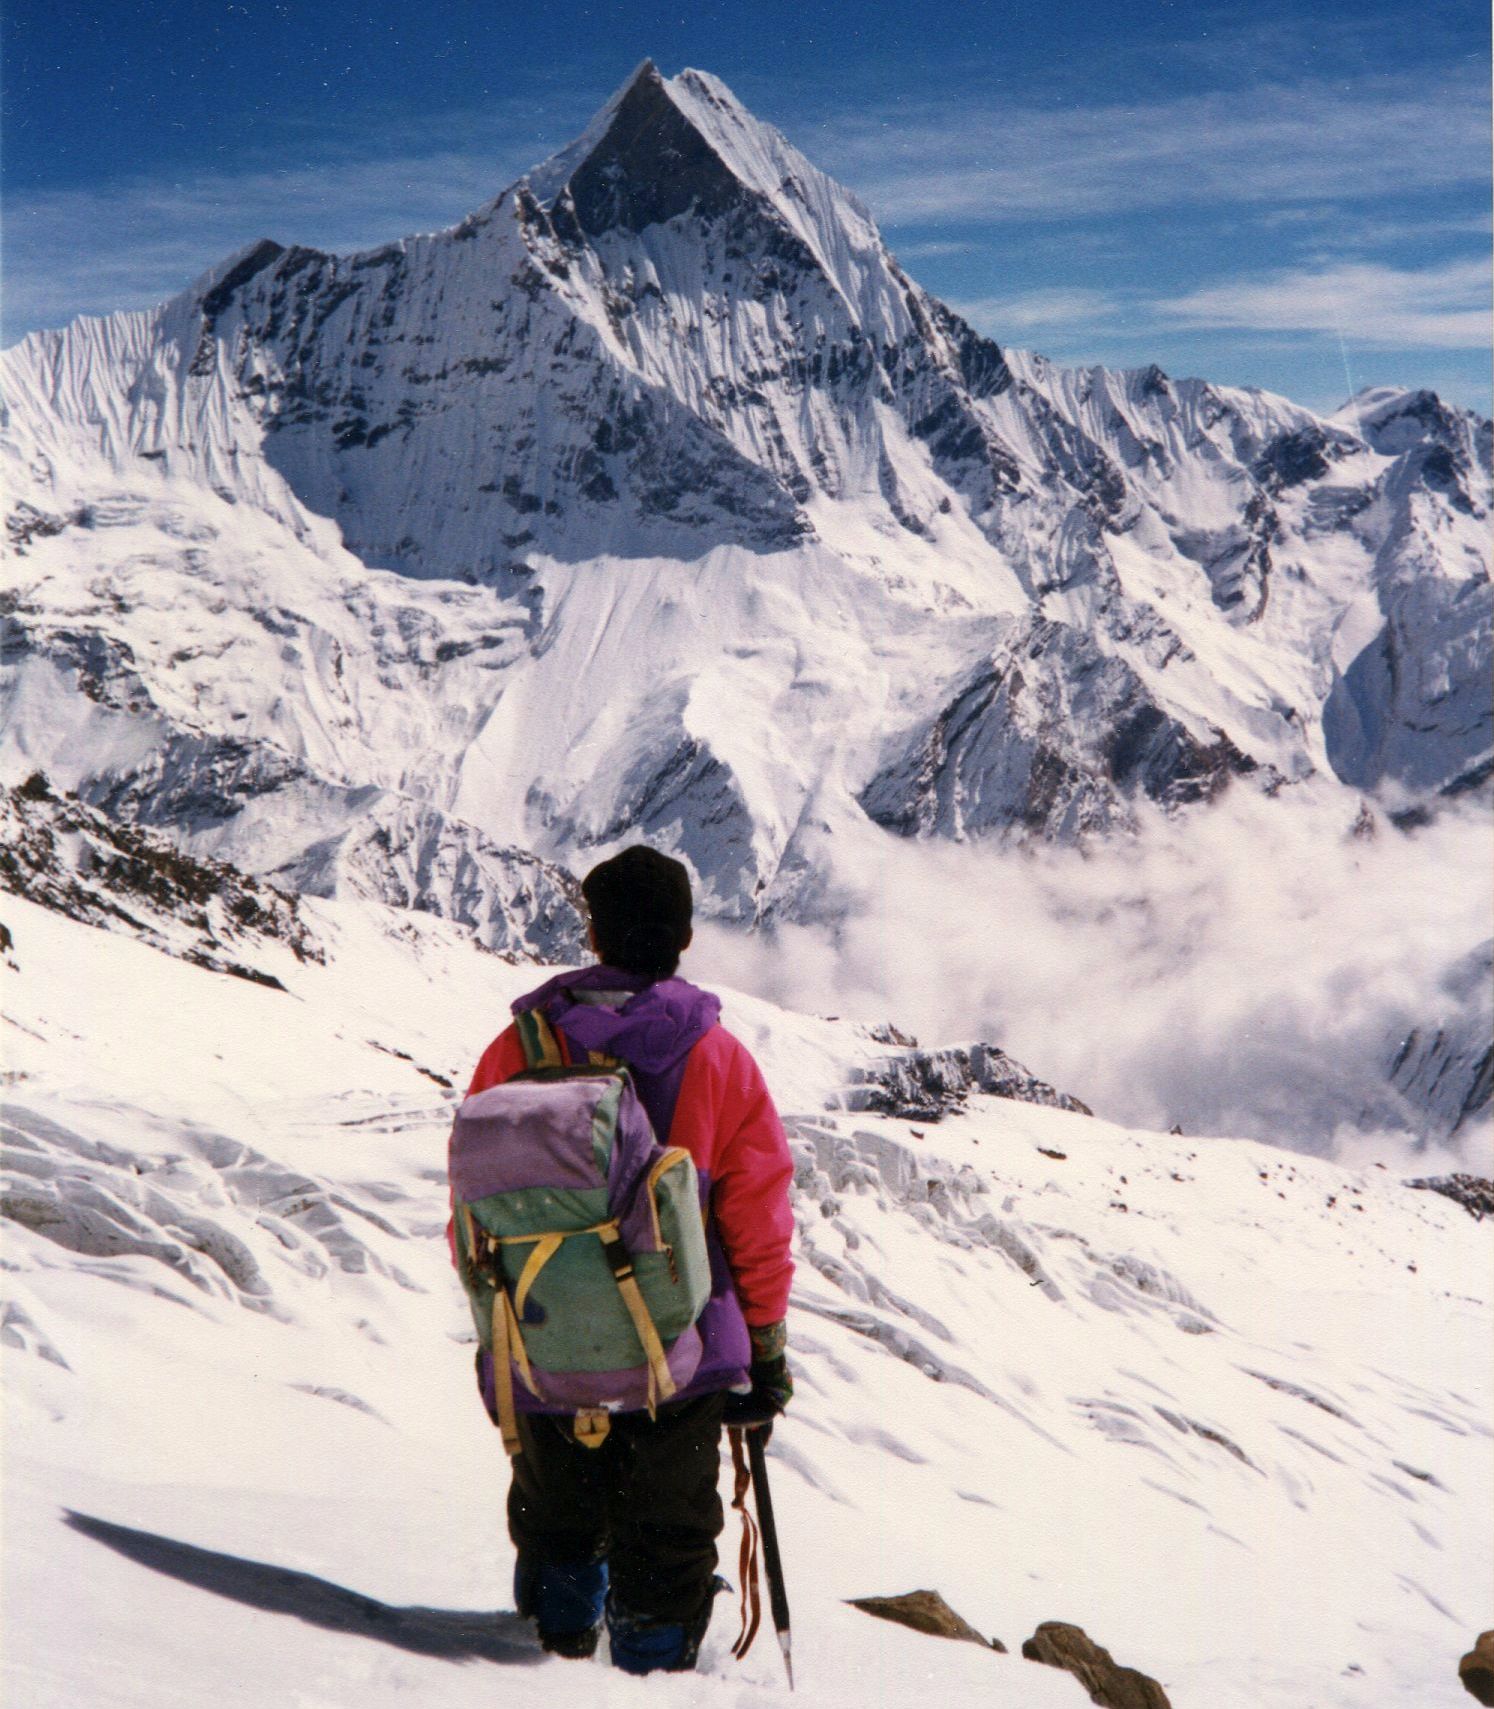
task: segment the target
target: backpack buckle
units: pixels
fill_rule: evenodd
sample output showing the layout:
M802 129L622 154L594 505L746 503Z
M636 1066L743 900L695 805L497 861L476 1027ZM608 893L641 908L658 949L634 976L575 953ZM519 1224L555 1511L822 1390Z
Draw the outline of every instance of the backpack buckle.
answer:
M600 1448L610 1432L610 1414L605 1409L588 1408L576 1410L573 1422L573 1437L578 1444L591 1449Z

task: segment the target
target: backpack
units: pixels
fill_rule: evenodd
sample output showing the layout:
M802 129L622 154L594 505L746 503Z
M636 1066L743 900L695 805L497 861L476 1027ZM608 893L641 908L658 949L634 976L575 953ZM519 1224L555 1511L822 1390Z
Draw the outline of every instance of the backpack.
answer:
M687 1149L659 1145L626 1065L594 1052L584 1066L566 1063L552 1027L536 1010L515 1017L528 1068L514 1078L464 1099L455 1116L448 1155L459 1266L483 1352L491 1357L494 1387L489 1405L510 1456L520 1451L515 1418L515 1381L523 1384L543 1412L574 1412L575 1439L595 1448L605 1439L611 1411L655 1408L691 1380L703 1346L695 1324L710 1294L711 1279L695 1164Z

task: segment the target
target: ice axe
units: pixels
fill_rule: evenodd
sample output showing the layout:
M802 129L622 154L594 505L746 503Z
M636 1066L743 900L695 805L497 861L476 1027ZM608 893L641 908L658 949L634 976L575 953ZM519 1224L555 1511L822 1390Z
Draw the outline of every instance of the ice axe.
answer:
M772 1619L784 1659L789 1686L793 1690L790 1632L790 1617L766 1465L765 1432L751 1429L747 1434L747 1444L764 1553Z
M744 1524L740 1568L743 1585L743 1625L732 1654L739 1658L747 1652L756 1634L761 1616L757 1586L757 1542L760 1535L769 1591L770 1612L784 1660L789 1686L793 1689L790 1618L766 1464L766 1430L750 1427L729 1427L736 1482L733 1506L742 1512ZM746 1510L745 1497L749 1481L754 1493L758 1519L755 1526ZM748 1457L744 1462L742 1450L744 1437Z

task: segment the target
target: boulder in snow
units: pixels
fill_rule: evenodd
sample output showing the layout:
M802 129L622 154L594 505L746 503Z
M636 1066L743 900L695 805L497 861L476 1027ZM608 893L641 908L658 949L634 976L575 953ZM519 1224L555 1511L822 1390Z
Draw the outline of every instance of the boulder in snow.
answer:
M1466 1690L1481 1704L1494 1706L1494 1629L1480 1635L1473 1649L1462 1658L1459 1664L1459 1676Z
M1170 1709L1170 1702L1159 1683L1134 1669L1118 1666L1108 1651L1093 1642L1081 1628L1067 1623L1050 1621L1040 1624L1035 1634L1022 1645L1022 1656L1070 1671L1090 1694L1092 1701L1106 1709Z
M849 1600L850 1604L876 1617L899 1623L926 1634L970 1642L1005 1653L1006 1646L997 1639L988 1640L952 1609L937 1591L919 1590L890 1597L874 1596Z

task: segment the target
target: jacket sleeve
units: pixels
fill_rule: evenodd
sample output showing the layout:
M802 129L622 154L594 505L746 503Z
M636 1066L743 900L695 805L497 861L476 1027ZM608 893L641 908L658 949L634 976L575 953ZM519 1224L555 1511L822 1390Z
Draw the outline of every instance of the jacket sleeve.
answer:
M516 1024L511 1023L490 1045L480 1059L469 1086L467 1095L471 1096L510 1079L527 1067Z
M490 1045L480 1059L466 1094L470 1096L510 1079L525 1068L526 1062L516 1026L511 1023ZM453 1267L458 1265L454 1220L454 1216L449 1216L446 1231Z
M712 1211L748 1326L776 1323L786 1315L793 1269L791 1250L793 1220L788 1191L794 1170L784 1131L761 1071L746 1048L738 1044L729 1067L721 1116L727 1136L717 1152L712 1191Z

